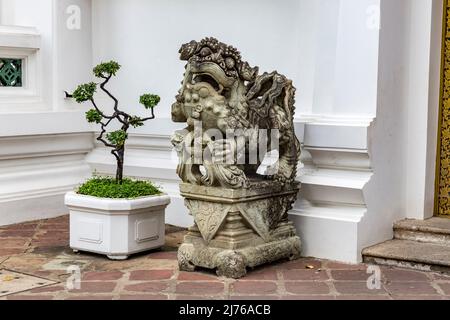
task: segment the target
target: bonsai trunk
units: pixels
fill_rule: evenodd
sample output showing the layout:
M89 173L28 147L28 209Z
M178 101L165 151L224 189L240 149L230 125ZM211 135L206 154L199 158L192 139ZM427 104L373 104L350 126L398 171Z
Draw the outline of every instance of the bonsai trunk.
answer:
M123 172L124 166L123 168L124 162L124 153L125 149L123 146L121 149L117 150L117 156L118 154L117 163L116 177L116 181L118 184L122 184L123 180Z

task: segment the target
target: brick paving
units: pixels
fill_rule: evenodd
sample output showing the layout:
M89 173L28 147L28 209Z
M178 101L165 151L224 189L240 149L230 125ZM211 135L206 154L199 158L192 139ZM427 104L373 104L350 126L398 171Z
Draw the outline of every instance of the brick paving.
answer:
M3 227L0 227L0 268L23 273L55 281L55 284L1 297L0 300L19 300L24 299L43 300L54 299L85 300L103 299L110 300L163 300L172 299L195 300L205 299L268 300L280 299L293 300L404 300L429 299L450 300L450 275L385 267L381 267L381 288L372 290L367 287L367 266L363 264L351 265L310 258L303 258L296 261L283 261L250 271L247 276L239 280L226 279L218 277L212 272L204 271L192 273L180 272L177 267L176 252L185 231L169 226L166 231L166 245L163 249L134 256L125 261L112 261L103 256L86 253L73 253L69 247L68 215L58 218ZM81 271L81 288L72 290L66 289L66 281L69 276L66 268L71 265L78 265Z

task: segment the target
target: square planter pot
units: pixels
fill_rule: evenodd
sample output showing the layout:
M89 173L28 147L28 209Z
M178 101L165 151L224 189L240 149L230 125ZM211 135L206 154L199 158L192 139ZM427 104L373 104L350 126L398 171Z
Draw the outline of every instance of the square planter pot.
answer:
M165 209L170 202L170 197L165 194L134 199L116 199L100 198L76 194L75 192L68 192L65 196L65 203L70 212L70 247L75 251L84 251L107 255L109 259L120 260L127 259L129 255L163 246L165 242Z

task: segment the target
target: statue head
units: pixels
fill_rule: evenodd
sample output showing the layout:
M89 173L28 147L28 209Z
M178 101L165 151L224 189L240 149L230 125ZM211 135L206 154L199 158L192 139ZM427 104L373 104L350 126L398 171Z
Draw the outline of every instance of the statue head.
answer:
M292 167L296 167L299 153L299 144L293 132L293 121L295 89L291 81L277 72L258 74L259 68L250 66L247 62L243 61L237 49L221 42L214 38L206 38L198 42L192 41L183 45L180 50L180 59L187 62L181 88L172 107L172 119L176 122L186 122L188 126L188 131L192 131L196 121L201 122L202 130L216 129L224 134L229 130L248 129L276 129L280 131L280 157L289 148L289 158L285 161L290 163ZM236 175L240 176L241 182L247 179L246 174L254 174L261 161L255 164L228 165L220 167L221 175L230 177L235 180ZM292 170L279 175L280 179L292 180L295 175ZM190 181L198 181L201 175L199 170L194 169L196 173ZM179 144L180 137L178 134L174 144ZM220 181L223 177L217 178L213 181ZM291 141L293 148L287 147ZM238 183L239 187L246 183Z

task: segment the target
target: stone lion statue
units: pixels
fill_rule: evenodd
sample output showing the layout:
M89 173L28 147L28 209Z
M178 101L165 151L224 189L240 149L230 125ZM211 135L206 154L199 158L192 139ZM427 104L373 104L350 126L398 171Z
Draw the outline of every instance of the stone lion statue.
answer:
M295 94L296 90L290 80L277 72L259 74L259 67L252 67L242 60L240 53L235 48L210 37L199 41L192 41L182 46L179 52L181 60L187 61L182 86L172 107L172 121L187 123L187 128L174 134L172 140L180 159L177 172L183 182L199 185L224 187L233 189L250 188L254 180L261 179L257 172L266 153L272 151L278 151L278 161L271 167L277 169L267 174L264 178L287 184L295 182L297 164L300 156L300 144L295 135L293 124ZM266 140L261 139L264 132L269 132ZM200 158L195 154L195 150L202 152ZM196 124L202 128L196 130Z

